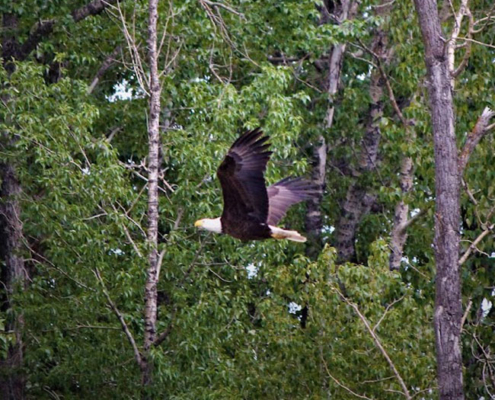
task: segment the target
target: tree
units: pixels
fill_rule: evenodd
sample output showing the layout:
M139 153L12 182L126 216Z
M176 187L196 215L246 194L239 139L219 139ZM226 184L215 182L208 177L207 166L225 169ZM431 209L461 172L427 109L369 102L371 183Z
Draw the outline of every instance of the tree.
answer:
M435 325L439 391L441 399L464 399L461 344L462 310L461 285L459 268L462 263L459 259L460 235L460 176L466 165L468 155L473 151L473 144L470 139L485 132L489 120L495 114L486 108L475 129L479 133L469 136L459 159L456 141L454 102L452 96L455 78L465 66L466 60L462 61L458 68L454 69L454 60L456 41L460 31L463 17L470 14L466 1L462 2L459 10L454 16L455 24L449 41L443 40L440 19L436 0L425 2L415 2L425 47L425 61L427 69L427 79L435 148L435 175L436 197L435 231L436 289L435 316ZM472 29L472 20L468 29Z
M460 240L458 247L459 276L453 327L462 343L454 364L436 362L433 325L435 290L434 212L436 163L430 131L434 131L425 85L424 50L413 4L405 2L222 1L112 2L59 2L55 4L31 0L2 8L4 24L18 21L4 32L1 97L1 165L14 167L15 179L0 178L2 186L14 181L18 190L2 191L1 207L16 215L10 226L17 224L16 251L1 236L2 281L10 290L2 292L0 358L7 367L13 350L22 350L22 364L2 370L2 386L15 382L20 391L9 397L113 398L118 397L231 398L436 398L447 387L435 383L435 368L463 368L466 398L488 397L492 391L494 311L487 306L493 285L493 138L492 105L493 48L479 44L490 42L491 4L483 0L447 4L439 10L439 27L453 37L447 46L450 85L456 85L451 99L456 121L453 154L461 147L458 166ZM195 232L194 220L221 212L221 192L214 174L228 147L241 131L261 126L270 137L274 152L267 175L268 184L288 175L307 175L326 188L320 201L292 209L283 223L290 228L306 230L312 238L308 247L277 241L241 243L231 238ZM13 285L5 277L13 271L8 256L15 256L29 273L22 285Z

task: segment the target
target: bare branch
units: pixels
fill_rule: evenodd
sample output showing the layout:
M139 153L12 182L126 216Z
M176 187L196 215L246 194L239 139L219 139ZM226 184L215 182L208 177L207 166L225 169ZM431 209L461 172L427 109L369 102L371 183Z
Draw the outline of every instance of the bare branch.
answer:
M392 307L403 299L404 299L405 295L404 295L397 299L396 299L387 306L384 312L377 323L375 325L373 328L373 331L377 331L376 330L379 326Z
M52 19L37 22L33 28L27 40L23 44L20 50L19 59L24 60L32 52L45 36L48 36L53 30L56 20Z
M483 231L472 243L468 248L459 261L459 265L462 265L468 258L474 249L475 251L477 246L489 233L493 232L494 228L495 228L495 224L492 224L484 230Z
M428 209L429 208L424 208L424 209L420 211L412 217L410 218L401 225L400 228L399 227L401 233L405 233L410 226L427 213Z
M458 77L463 70L464 70L468 63L471 53L472 43L471 41L467 41L465 42L466 46L466 49L462 60L458 67L453 71L451 73L452 77L454 78ZM466 6L466 12L469 17L468 37L471 38L473 33L474 19L472 14L470 10Z
M244 14L241 13L228 6L225 4L208 0L198 0L201 2L209 5L209 6L222 8L226 10L231 13L241 17L241 18L245 19L245 18Z
M356 304L352 302L345 296L335 287L334 289L345 303L352 307L361 320L378 348L386 360L398 381L403 391L402 394L409 400L412 398L403 379L400 374L395 365L386 351L381 342L378 336L374 330L373 330L365 316L362 314Z
M495 124L488 125L490 121L495 115L495 111L491 110L490 108L486 107L483 111L481 115L478 119L475 126L467 138L461 153L459 157L459 171L462 175L465 169L471 154L476 146L484 136Z
M469 301L463 316L461 322L461 329L462 329L464 325L468 315L473 303L471 298Z
M27 40L22 45L18 59L21 60L25 60L41 41L45 37L52 33L54 25L58 22L54 19L37 22L33 28ZM118 2L118 0L95 0L82 7L72 11L71 15L76 23L90 16L93 16L99 14L111 4Z
M88 94L91 94L106 71L111 67L115 60L117 56L121 51L123 46L119 45L118 45L110 55L105 59L100 68L97 72L92 82L88 88L87 91ZM117 130L121 128L116 128ZM110 138L109 141L111 140Z
M459 40L463 40L467 41L480 45L490 48L495 49L495 45L490 44L475 40L471 38L467 37L459 37Z
M171 314L169 324L165 330L156 337L152 344L156 347L160 345L168 336L170 334L173 327L173 323L177 313L177 307L175 306ZM195 255L192 261L184 275L178 284L179 287L182 286L185 281L192 271L195 265L197 265L197 261L203 249L206 242L201 242L200 246ZM164 250L160 255L160 265L164 254Z
M454 26L452 30L451 36L446 45L446 51L448 59L449 71L453 77L454 69L456 42L458 37L461 29L463 17L467 14L469 0L461 0L461 4L457 13L453 9L454 15Z
M370 400L372 400L373 399L364 395L361 395L355 392L335 378L330 372L327 364L323 358L321 354L321 359L328 376L339 386L354 396L358 398Z
M96 15L100 13L108 7L108 6L118 2L120 0L95 0L78 9L74 10L71 14L75 22L78 22L90 16Z
M136 42L135 35L130 33L125 17L120 6L118 1L116 6L109 4L110 9L116 12L109 11L113 16L121 21L123 33L127 43L127 45L131 59L132 70L136 76L140 87L143 92L148 96L149 96L148 86L149 87L148 77L144 70L142 59L139 49L140 48L140 44Z
M123 330L127 337L129 342L133 349L135 358L137 363L141 367L142 363L142 359L141 354L137 346L133 336L128 327L123 316L118 309L112 300L107 290L98 268L94 268L94 273L100 283L102 287L102 291L106 298L108 303L120 322Z

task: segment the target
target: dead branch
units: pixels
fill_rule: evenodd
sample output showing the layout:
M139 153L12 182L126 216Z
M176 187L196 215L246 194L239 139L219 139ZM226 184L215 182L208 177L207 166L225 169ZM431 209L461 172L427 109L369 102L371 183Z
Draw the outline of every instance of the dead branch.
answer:
M426 206L425 208L417 213L417 214L410 218L402 224L399 228L399 229L401 233L405 233L409 227L413 224L419 219L427 213L428 209Z
M473 303L471 298L469 301L465 311L462 318L461 323L461 329L463 329L463 327L467 318L468 315Z
M175 306L172 311L169 324L165 330L156 337L152 344L155 347L159 346L168 336L171 332L173 327L173 323L178 310L176 306ZM195 265L197 265L197 261L203 249L206 242L201 242L200 246L187 270L181 280L177 285L178 287L182 286L185 281L192 271ZM164 254L164 250L160 255L160 265Z
M472 252L472 251L477 250L477 246L489 233L493 232L494 228L495 228L495 224L491 224L493 225L488 226L472 243L468 248L459 261L459 265L462 265L468 258Z
M365 316L362 314L356 304L350 301L347 297L342 294L338 288L334 288L344 302L352 307L361 320L378 348L386 360L398 381L403 391L402 394L409 400L411 399L411 396L404 381L387 352L383 346L378 336L374 330L373 330Z
M244 14L241 13L237 11L225 4L208 0L199 0L199 1L209 5L210 6L215 8L217 7L222 8L233 14L238 16L242 18L242 19L246 19L244 15Z
M465 41L466 47L464 55L459 65L455 70L451 72L452 77L454 78L458 77L461 73L466 67L468 63L471 54L472 42L470 41ZM472 14L470 10L466 6L466 12L469 18L468 37L471 38L473 33L474 19Z
M143 365L142 364L142 359L141 354L137 346L133 336L127 325L123 316L118 309L115 304L112 300L107 290L98 268L94 268L94 273L101 285L103 293L105 296L109 305L117 317L127 338L133 349L135 358L139 366Z
M397 299L396 299L387 306L384 312L378 321L372 329L375 332L392 307L403 299L404 299L405 295L404 295Z
M106 58L97 72L92 82L88 88L87 91L88 94L91 94L97 85L104 74L113 64L117 56L122 50L122 46L118 45L109 56L106 57ZM118 130L119 128L115 128Z
M404 117L402 112L399 107L397 102L391 85L387 75L383 67L382 58L371 49L366 46L359 38L358 41L363 49L375 58L376 62L376 67L378 68L381 75L385 82L390 102L395 112L401 121L406 130L412 124Z
M45 37L52 33L57 20L53 19L41 21L36 23L27 39L23 44L17 58L20 60L24 60L37 46L43 39ZM99 14L103 11L110 5L119 1L117 0L95 0L80 8L73 10L71 14L74 22L79 22L90 16L93 16Z
M478 119L475 126L467 138L461 153L459 157L459 170L461 174L463 173L469 160L471 154L476 146L480 141L489 131L495 124L488 125L490 121L495 115L495 111L491 110L490 108L486 107L483 111L481 115Z
M132 70L136 76L140 89L148 96L150 95L148 90L149 84L148 77L144 69L142 59L140 52L140 44L136 42L134 31L132 35L128 28L127 21L118 1L116 6L109 4L109 12L112 16L120 21L122 25L122 31L126 40L131 60Z
M467 13L469 0L461 0L461 4L458 12L455 12L452 2L451 5L454 16L454 26L451 33L449 40L448 40L445 48L448 59L449 70L452 76L454 76L454 66L455 58L456 42L460 32L462 24L462 20Z
M373 399L364 395L361 395L355 392L335 378L330 372L327 364L324 359L322 355L321 356L321 360L323 364L327 374L337 385L345 390L354 396L358 398L370 400L372 400Z

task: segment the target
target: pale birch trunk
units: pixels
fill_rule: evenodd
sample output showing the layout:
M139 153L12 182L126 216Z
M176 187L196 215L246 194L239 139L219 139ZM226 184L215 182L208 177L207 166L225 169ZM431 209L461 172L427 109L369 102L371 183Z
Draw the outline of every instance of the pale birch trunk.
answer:
M159 131L160 103L161 87L159 82L157 44L157 25L158 13L157 6L158 0L149 0L148 52L150 75L150 83L149 87L150 97L150 104L148 134L149 140L148 169L148 242L149 250L147 278L145 289L145 309L144 313L145 323L144 341L142 363L142 381L144 386L149 386L152 381L152 365L149 358L150 352L156 337L157 305L157 285L159 277L158 253L157 249L158 241L159 202L158 191L159 159L160 140Z

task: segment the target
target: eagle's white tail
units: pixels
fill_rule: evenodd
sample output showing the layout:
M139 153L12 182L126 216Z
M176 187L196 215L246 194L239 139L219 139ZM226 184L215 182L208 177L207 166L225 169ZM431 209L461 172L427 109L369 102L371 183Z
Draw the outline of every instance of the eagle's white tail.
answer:
M306 242L307 239L301 235L296 231L290 230L286 230L276 227L270 225L271 233L271 237L275 239L285 239L297 242Z

